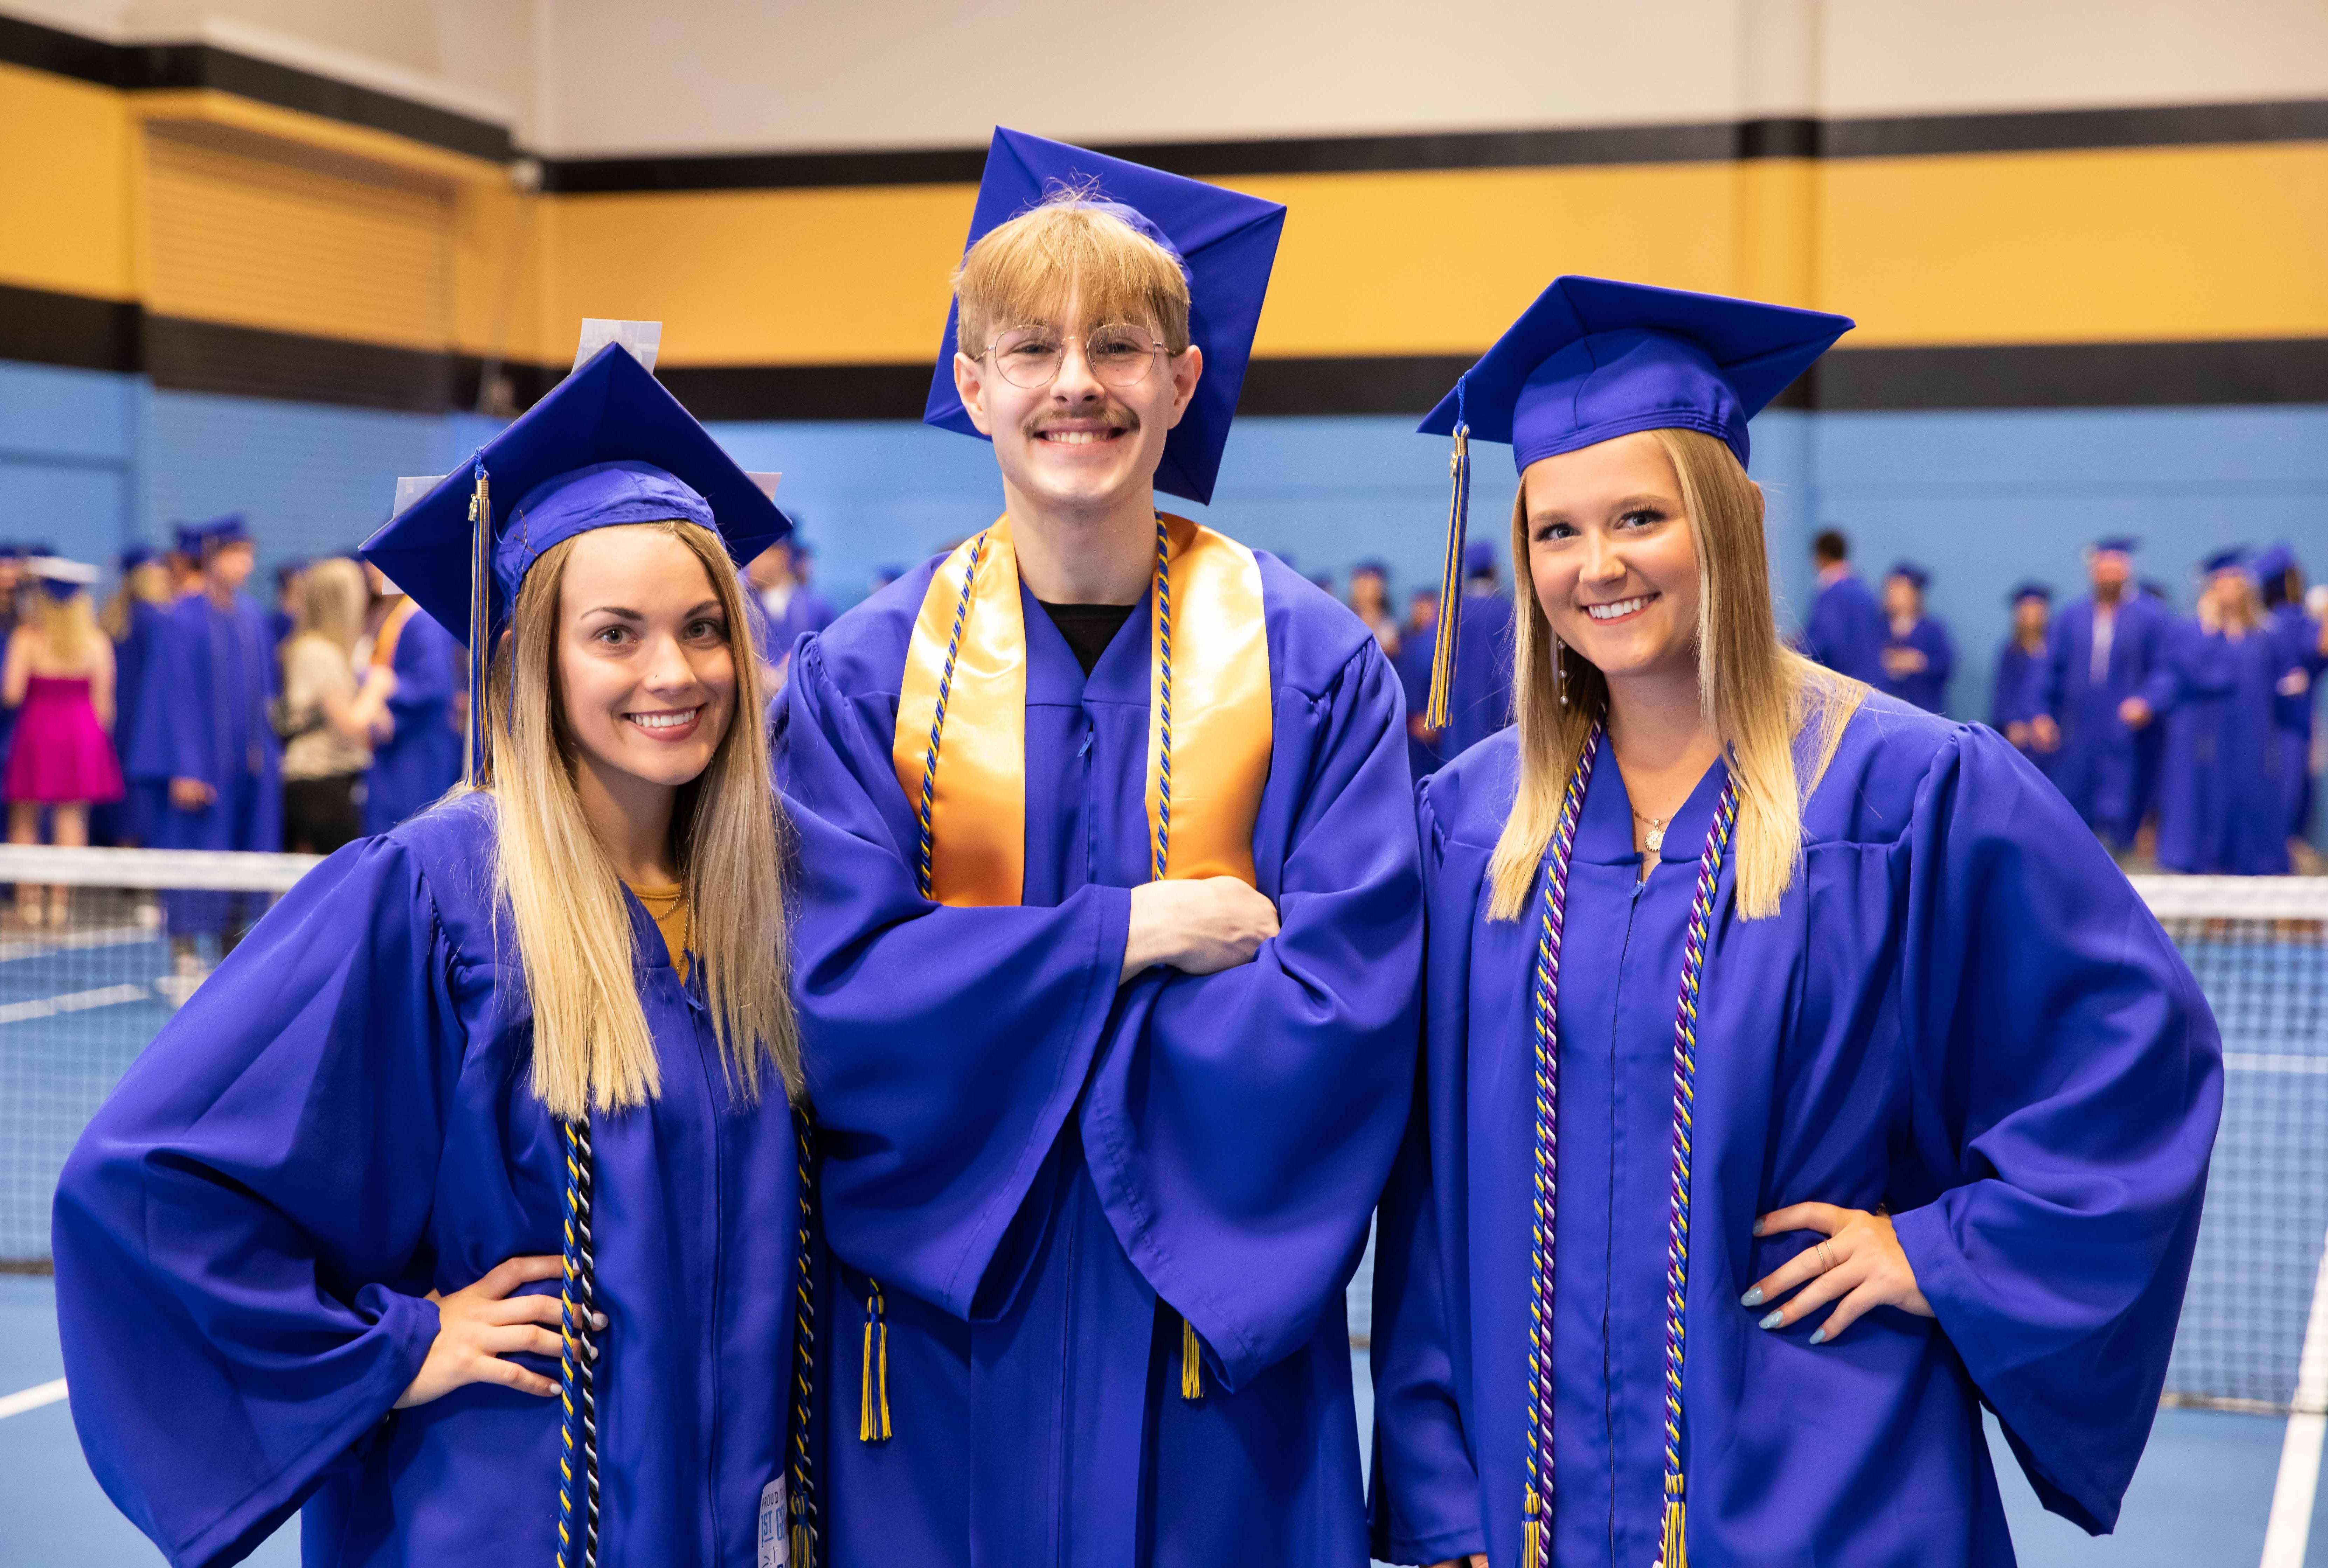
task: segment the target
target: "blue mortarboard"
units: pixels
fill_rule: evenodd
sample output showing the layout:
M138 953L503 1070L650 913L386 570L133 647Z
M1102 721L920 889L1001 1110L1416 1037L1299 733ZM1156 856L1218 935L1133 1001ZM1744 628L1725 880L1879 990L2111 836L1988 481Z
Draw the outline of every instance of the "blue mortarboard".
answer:
M1901 578L1910 583L1920 593L1928 587L1929 581L1929 573L1919 565L1905 559L1893 564L1886 576Z
M2246 546L2235 546L2213 552L2201 561L2201 571L2207 575L2239 568L2246 559Z
M1041 203L1057 189L1079 190L1175 255L1190 284L1190 340L1203 352L1204 370L1191 403L1168 440L1154 481L1157 489L1202 503L1209 502L1248 362L1286 210L1280 204L1007 128L997 128L990 149L964 252L988 231ZM979 434L956 394L952 367L957 343L958 303L950 309L924 421L972 436Z
M1497 569L1497 555L1492 544L1480 543L1468 546L1464 552L1464 573L1466 576L1478 576L1492 575Z
M1748 422L1855 323L1843 315L1578 275L1555 279L1422 422L1421 432L1455 436L1454 483L1441 592L1454 593L1468 509L1469 439L1509 443L1519 471L1541 459L1634 433L1663 428L1695 429L1725 442L1742 466L1749 459ZM1426 717L1434 727L1446 722L1460 617L1441 619Z
M2054 593L2050 585L2032 580L2025 580L2014 587L2008 597L2008 603L2017 604L2021 601L2033 598L2050 603Z
M695 521L717 532L738 568L790 531L791 524L755 477L743 471L637 359L618 342L609 342L478 452L465 469L445 477L367 540L360 553L471 649L472 777L482 751L482 666L495 632L505 622L525 573L541 554L566 539L596 527L676 518Z
M134 542L124 546L118 554L118 570L125 574L155 558L159 552L155 546L141 542Z
M2096 539L2091 546L2092 552L2132 555L2140 547L2140 541L2137 537L2127 536L2108 536Z
M198 560L212 550L234 544L252 542L252 537L243 513L230 513L179 529L180 546L183 552Z
M2249 564L2251 570L2259 581L2268 581L2283 577L2298 564L2292 543L2278 540L2258 554Z
M1368 558L1356 563L1351 569L1352 576L1371 575L1387 581L1389 574L1388 565L1377 558Z
M22 545L13 541L0 541L0 560L21 561L25 557L26 552Z

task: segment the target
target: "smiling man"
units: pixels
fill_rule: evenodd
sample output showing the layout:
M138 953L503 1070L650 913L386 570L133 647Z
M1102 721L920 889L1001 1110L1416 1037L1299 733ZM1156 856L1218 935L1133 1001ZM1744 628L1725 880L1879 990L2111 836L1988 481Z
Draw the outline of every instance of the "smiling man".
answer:
M819 1561L833 1564L1363 1564L1366 1556L1343 1293L1402 1129L1413 1070L1419 889L1399 683L1365 625L1272 557L1156 508L1156 490L1209 500L1281 220L1278 206L1005 130L991 150L928 419L993 442L1008 509L948 556L925 564L801 646L780 726L782 772L801 852L795 982L820 1139L822 1218L833 1261L818 1283Z

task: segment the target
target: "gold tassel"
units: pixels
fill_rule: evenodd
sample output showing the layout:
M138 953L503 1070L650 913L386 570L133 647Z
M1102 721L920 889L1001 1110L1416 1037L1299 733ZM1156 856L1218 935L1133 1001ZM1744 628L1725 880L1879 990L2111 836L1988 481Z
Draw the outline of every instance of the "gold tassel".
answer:
M868 1317L864 1327L860 1377L860 1442L887 1441L892 1434L887 1382L887 1330L884 1298L877 1286L868 1297Z
M1469 480L1468 426L1459 419L1453 432L1454 449L1450 457L1450 504L1434 641L1433 663L1424 723L1432 729L1443 729L1450 722L1460 616L1463 558L1467 528Z
M1200 1346L1194 1328L1183 1316L1181 1341L1181 1395L1184 1400L1193 1403L1203 1399L1202 1365Z
M790 1528L790 1546L788 1560L791 1568L813 1568L809 1528L804 1518L795 1518Z
M1667 1498L1665 1509L1662 1568L1686 1568L1685 1536L1685 1504L1683 1496L1672 1495Z
M464 736L464 784L479 788L488 781L484 675L489 663L490 611L493 553L489 480L480 460L476 464L468 519L472 525L471 600L468 632L467 685L469 689L469 712Z
M1544 1548L1544 1523L1540 1515L1539 1498L1535 1489L1531 1487L1525 1491L1522 1568L1546 1568L1546 1555Z

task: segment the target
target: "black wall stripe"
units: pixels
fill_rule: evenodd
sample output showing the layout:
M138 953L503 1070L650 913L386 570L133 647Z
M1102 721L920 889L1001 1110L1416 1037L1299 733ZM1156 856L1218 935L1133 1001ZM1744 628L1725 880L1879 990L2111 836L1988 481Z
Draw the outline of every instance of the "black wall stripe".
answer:
M414 141L493 161L506 161L514 154L508 127L435 107L204 44L114 44L0 15L0 61L126 90L214 89L260 102L400 135Z
M1845 411L2328 404L2328 339L1845 349L1830 354L1774 401L1773 407ZM149 375L158 387L423 412L476 407L485 366L474 358L149 315L135 305L0 285L0 359ZM794 366L663 367L660 378L701 418L715 420L918 420L930 385L927 363ZM1255 359L1249 367L1238 410L1247 415L1421 415L1472 361L1469 355ZM493 366L512 411L528 406L562 376L565 367L517 362Z

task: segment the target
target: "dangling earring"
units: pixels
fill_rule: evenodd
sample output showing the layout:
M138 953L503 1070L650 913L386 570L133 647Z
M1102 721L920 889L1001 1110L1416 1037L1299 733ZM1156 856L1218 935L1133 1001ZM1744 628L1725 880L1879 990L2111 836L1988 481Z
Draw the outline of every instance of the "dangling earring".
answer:
M1552 659L1554 666L1555 687L1560 705L1566 706L1569 701L1565 687L1563 645L1555 634L1552 639Z

